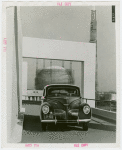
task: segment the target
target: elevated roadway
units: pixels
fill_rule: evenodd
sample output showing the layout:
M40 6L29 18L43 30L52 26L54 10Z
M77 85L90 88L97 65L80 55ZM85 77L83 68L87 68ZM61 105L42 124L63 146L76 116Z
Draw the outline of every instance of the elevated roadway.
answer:
M115 124L110 123L103 120L92 117L92 121L89 124L89 129L88 131L84 131L83 132L82 127L74 126L76 127L70 126L57 126L57 129L54 128L54 126L48 127L46 131L47 132L40 132L40 122L39 117L35 116L31 116L25 115L24 120L23 127L22 138L21 143L115 143L116 141L116 133L115 128L116 130Z

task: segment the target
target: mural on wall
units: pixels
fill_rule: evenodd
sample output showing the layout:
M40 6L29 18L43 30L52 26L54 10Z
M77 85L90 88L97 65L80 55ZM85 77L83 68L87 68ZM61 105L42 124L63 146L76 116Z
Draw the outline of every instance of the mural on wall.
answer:
M43 58L39 59L24 58L23 60L27 63L27 90L43 90L43 88L45 85L54 84L72 84L77 86L80 87L82 96L83 96L84 92L84 62L78 61L62 60L44 59Z
M35 80L35 86L36 90L43 90L44 86L51 84L74 84L73 70L69 69L66 69L60 66L50 66L52 67L48 67L40 70L37 70L37 72Z

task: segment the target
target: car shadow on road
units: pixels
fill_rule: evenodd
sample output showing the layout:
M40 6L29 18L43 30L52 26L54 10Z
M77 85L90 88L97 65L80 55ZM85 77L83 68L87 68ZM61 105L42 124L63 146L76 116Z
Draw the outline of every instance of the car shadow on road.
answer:
M40 120L39 116L35 116L25 115L24 117L23 130L32 131L41 131ZM76 128L75 126L69 126L65 124L56 124L58 125L52 124L48 124L46 130L46 131L50 132L55 131L62 131L62 132L74 130L78 131L82 131L84 130L80 127Z
M72 125L72 126L64 124L58 124L56 125L49 125L47 128L47 130L48 132L53 131L62 131L62 132L75 130L76 131L82 131L84 130L80 127L77 127Z

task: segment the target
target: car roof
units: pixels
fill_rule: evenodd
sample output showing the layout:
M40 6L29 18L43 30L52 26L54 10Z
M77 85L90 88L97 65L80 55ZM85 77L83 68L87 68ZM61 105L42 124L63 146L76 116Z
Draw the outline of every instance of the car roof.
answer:
M46 85L44 88L44 89L51 86L53 87L54 86L66 86L71 87L75 87L80 88L78 86L70 84L48 84L50 85Z

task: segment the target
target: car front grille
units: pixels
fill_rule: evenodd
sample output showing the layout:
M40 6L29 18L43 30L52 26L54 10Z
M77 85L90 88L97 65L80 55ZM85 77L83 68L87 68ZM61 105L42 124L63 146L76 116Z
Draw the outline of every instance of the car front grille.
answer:
M61 109L55 109L54 112L54 117L55 115L56 119L60 119L58 120L62 119L66 120L71 119L69 120L76 119L78 118L78 115L79 109L75 109L69 110L65 109L67 110L65 111Z
M54 115L56 118L57 119L64 119L65 121L66 117L66 111L65 111L61 109L54 109Z

